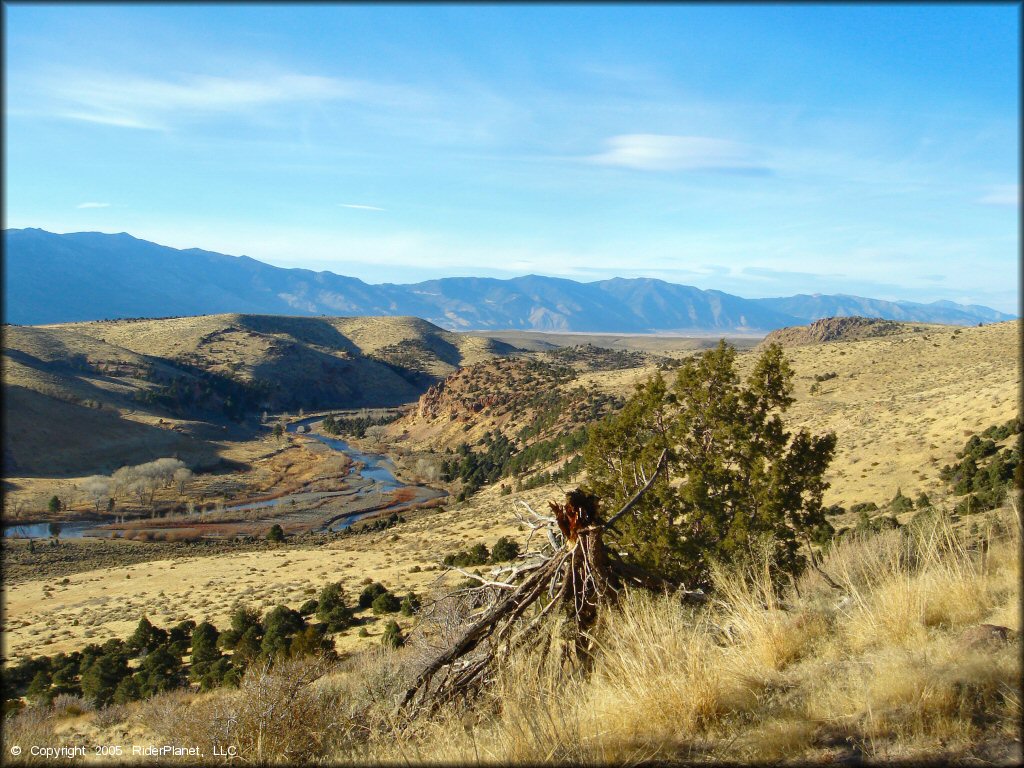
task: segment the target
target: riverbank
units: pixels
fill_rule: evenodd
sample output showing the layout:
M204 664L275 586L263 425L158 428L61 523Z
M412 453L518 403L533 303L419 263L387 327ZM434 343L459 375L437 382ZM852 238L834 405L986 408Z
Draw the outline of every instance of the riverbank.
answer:
M54 549L36 542L36 558L27 557L28 542L4 541L2 552L5 569L3 651L7 658L80 649L86 644L130 635L144 613L155 625L171 626L186 618L226 626L235 604L252 605L264 612L282 603L295 609L329 583L342 582L348 595L358 595L369 578L402 595L410 590L428 596L441 574L443 557L482 542L491 548L500 536L522 537L512 513L511 500L487 488L467 504L402 513L405 521L380 530L366 523L366 533L322 533L291 537L281 546L262 541L247 542L147 543L101 540L63 542ZM358 627L336 637L338 651L380 643L383 623L370 625L368 637L360 637ZM549 488L521 496L537 509L553 492Z
M52 519L61 526L60 539L117 538L165 542L213 539L228 540L240 537L263 537L274 523L291 535L343 530L358 521L442 504L447 494L444 490L397 478L395 464L387 455L365 450L340 438L307 431L323 417L311 416L289 423L283 446L273 451L247 473L215 478L196 477L188 502L180 495L171 499L161 499L148 515L144 509L131 509L128 514L102 516L60 513ZM13 523L5 520L4 538L48 539L50 520L37 518Z

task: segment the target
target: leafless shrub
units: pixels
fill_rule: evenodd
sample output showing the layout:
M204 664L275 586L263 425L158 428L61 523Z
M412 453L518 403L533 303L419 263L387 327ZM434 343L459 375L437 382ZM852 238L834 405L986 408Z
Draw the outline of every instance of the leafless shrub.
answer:
M53 699L52 706L53 715L58 718L74 717L94 710L94 704L81 696L77 696L66 694L60 694Z
M109 728L120 724L126 721L129 715L128 709L125 705L113 704L96 711L93 720L94 724L101 729Z
M101 506L112 494L113 482L111 478L101 475L94 475L88 477L79 484L79 489L94 503L95 509L98 512Z
M28 707L4 722L4 745L18 745L24 747L20 756L13 756L8 749L4 750L4 760L14 764L39 765L70 764L73 760L67 759L63 761L41 755L33 755L31 750L24 745L36 746L41 748L62 746L67 740L54 733L54 719L52 711L46 707Z
M249 669L237 691L220 691L213 695L201 697L169 717L163 717L163 710L155 710L152 716L163 724L145 721L166 739L185 737L208 755L216 750L223 754L233 747L241 761L259 763L278 762L301 763L325 758L352 731L352 723L340 714L342 703L335 688L313 686L330 668L333 663L321 658L284 661L273 667L265 666Z
M179 495L183 495L193 475L191 470L185 467L181 467L174 470L172 474L173 480L176 486Z
M187 713L188 705L194 697L190 692L180 689L165 692L144 700L137 705L133 718L136 722L145 726L162 736L171 736L184 724L190 723Z

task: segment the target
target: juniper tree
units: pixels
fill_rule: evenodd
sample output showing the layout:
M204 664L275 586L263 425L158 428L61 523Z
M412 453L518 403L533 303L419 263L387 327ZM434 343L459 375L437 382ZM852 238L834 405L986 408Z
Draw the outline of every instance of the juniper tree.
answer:
M821 498L827 486L822 477L835 451L835 434L813 436L805 428L792 433L786 430L780 415L792 404L792 371L779 344L768 345L744 382L735 371L736 350L722 340L716 348L684 361L670 389L659 373L640 386L620 412L592 428L584 455L589 478L586 489L601 498L604 509L617 509L656 473L664 451L664 465L645 497L610 531L610 541L627 559L669 580L694 586L707 582L711 560L735 560L750 555L755 539L771 540L777 568L793 574L804 564L798 550L805 534L825 522Z
M396 621L392 620L385 626L384 632L382 635L382 643L387 646L394 648L402 647L406 642L400 627Z
M395 595L389 592L384 592L376 597L373 601L371 606L373 613L378 615L386 613L392 613L400 610L401 606L401 600Z
M671 387L657 374L641 385L619 413L592 428L584 455L588 471L588 485L566 493L565 503L548 502L551 515L540 514L524 502L517 517L533 534L543 530L547 539L520 564L496 568L489 576L466 574L481 584L467 588L477 609L448 646L427 660L399 700L399 708L424 705L434 709L445 701L478 691L501 656L530 643L545 617L560 609L567 621L545 653L559 646L563 662L581 661L586 669L597 648L591 632L602 605L613 604L623 585L660 588L672 583L681 585L680 599L701 602L707 596L688 587L707 585L712 561L752 556L770 542L776 572L796 572L803 564L798 550L808 531L826 522L821 498L827 485L821 478L835 450L835 436L786 431L780 416L792 403L792 372L778 345L769 345L756 361L749 377L742 383L735 369L735 350L724 343L683 363Z
M352 610L346 605L346 595L340 582L325 586L322 590L318 600L312 601L313 609L310 613L315 611L317 619L324 622L328 631L333 632L342 630L350 626L353 620Z
M193 629L191 640L192 646L191 660L193 665L211 663L217 661L222 655L217 643L219 633L215 626L205 620Z
M81 687L82 695L98 707L103 707L110 703L113 699L118 686L125 677L130 674L127 657L123 654L114 652L104 654L98 657L81 676Z

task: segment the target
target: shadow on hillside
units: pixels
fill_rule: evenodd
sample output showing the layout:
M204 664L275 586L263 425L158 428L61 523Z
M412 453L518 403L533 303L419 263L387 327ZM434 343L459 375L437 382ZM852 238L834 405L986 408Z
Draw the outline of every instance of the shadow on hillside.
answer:
M216 464L220 460L216 445L173 430L156 427L122 418L114 409L95 409L57 399L18 385L6 385L3 405L4 439L5 444L3 474L31 477L72 477L95 473L108 473L126 464L137 464L168 456L177 456L191 466Z
M298 409L381 407L399 405L415 401L427 386L415 386L387 365L362 355L349 359L339 358L309 346L296 346L277 359L260 362L252 368L252 377L259 381L273 382L276 388L270 397L271 410Z
M267 315L242 315L237 322L240 327L258 334L279 334L288 336L300 343L342 350L354 357L363 355L362 351L357 345L344 335L326 319L318 318Z

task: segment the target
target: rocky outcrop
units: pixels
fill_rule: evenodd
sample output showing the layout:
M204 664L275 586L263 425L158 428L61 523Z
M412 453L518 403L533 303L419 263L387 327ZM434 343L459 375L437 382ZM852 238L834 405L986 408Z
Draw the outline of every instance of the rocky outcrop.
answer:
M762 344L766 345L775 342L788 346L803 346L833 342L858 340L900 334L914 331L921 327L888 320L855 316L849 317L832 317L820 319L806 326L789 327L774 331L766 336Z

